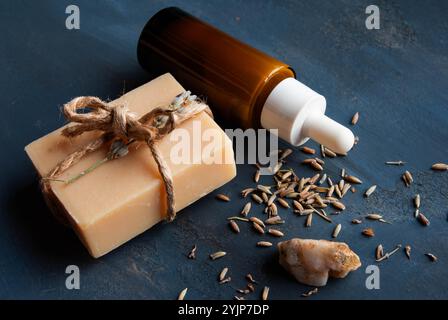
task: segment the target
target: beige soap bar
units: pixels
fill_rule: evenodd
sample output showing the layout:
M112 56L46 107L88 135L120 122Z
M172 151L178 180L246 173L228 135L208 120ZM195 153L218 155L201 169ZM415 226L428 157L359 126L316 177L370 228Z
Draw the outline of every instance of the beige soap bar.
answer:
M110 161L71 184L55 181L51 182L52 190L62 206L61 210L93 257L99 257L105 254L148 229L165 218L166 202L166 194L155 162L145 143L131 148L129 154L122 158ZM186 121L157 143L172 174L177 212L235 177L236 172L231 141L210 116L203 112L195 117ZM44 176L59 162L69 154L99 135L99 133L85 133L78 137L70 139L60 136L61 128L29 144L25 149L39 174ZM185 91L181 86L170 74L166 74L124 95L112 103L125 102L129 109L138 115L142 115L154 108L169 104L175 96ZM170 141L170 136L178 130L191 133L199 128L201 132L210 129L219 134L211 142L200 139L199 145L212 151L202 155L202 162L196 164L186 163L180 164L174 163L170 157L171 149L180 142ZM60 178L65 180L76 175L97 161L105 157L108 148L103 149L88 155L64 173ZM191 153L198 152L198 143L193 142L196 136L191 135Z

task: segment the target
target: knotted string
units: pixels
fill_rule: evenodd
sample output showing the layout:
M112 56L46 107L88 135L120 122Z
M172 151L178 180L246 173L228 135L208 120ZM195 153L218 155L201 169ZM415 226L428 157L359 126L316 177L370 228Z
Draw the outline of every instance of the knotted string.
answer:
M112 142L105 160L116 159L127 155L129 144L139 141L145 141L156 163L165 187L167 204L167 221L173 221L176 215L173 182L171 173L157 146L156 142L168 134L181 123L204 111L213 116L208 106L189 92L188 90L176 97L169 106L156 108L139 118L128 110L125 105L111 105L96 97L84 96L75 98L63 106L63 113L67 120L75 124L62 129L62 135L69 138L78 136L89 131L99 131L103 132L101 136L69 155L51 170L42 180L42 189L47 198L52 194L50 182L55 180L68 169L77 163L85 156L100 149L105 143ZM70 179L69 184L88 172L84 171L75 179ZM80 114L79 111L87 111Z

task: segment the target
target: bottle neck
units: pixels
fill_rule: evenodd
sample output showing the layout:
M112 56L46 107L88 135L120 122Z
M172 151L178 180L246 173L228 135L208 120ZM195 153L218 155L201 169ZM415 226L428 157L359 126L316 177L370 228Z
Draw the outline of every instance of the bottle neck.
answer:
M261 124L264 128L272 130L277 129L279 137L287 141L293 145L301 145L307 141L308 137L303 134L302 129L304 123L310 111L324 113L326 106L326 102L325 98L294 78L286 78L277 85L270 93L263 107L261 117Z
M287 78L280 82L272 91L269 95L262 109L261 116L261 123L262 127L271 130L275 129L279 137L296 146L304 143L310 138L338 153L345 153L350 150L354 142L354 137L352 132L347 128L325 116L326 102L324 97L294 78Z

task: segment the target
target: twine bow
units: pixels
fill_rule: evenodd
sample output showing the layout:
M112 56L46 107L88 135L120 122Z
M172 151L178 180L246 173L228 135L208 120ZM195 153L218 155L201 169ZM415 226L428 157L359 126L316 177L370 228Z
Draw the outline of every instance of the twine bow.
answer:
M139 141L145 141L157 165L165 187L167 203L167 221L173 221L176 215L173 182L171 173L159 151L156 142L168 134L181 123L204 111L213 116L208 106L188 91L176 97L169 106L156 108L139 118L128 110L125 105L111 105L96 97L84 96L75 98L63 106L63 113L67 120L76 124L67 127L62 131L62 135L68 138L78 136L85 132L97 130L104 132L99 138L91 142L69 155L51 170L42 180L42 188L45 195L49 196L51 192L50 181L63 181L56 179L64 172L79 161L86 155L97 150L107 143L111 142L108 154L104 160L73 178L64 182L71 183L89 172L104 162L125 156L128 152L128 146L132 143ZM85 113L78 113L84 109Z

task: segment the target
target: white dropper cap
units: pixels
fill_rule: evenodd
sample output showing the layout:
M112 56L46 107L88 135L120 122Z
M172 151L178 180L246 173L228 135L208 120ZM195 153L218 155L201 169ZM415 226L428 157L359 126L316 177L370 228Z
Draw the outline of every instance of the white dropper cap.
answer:
M347 153L353 146L354 142L354 136L351 130L329 118L325 115L326 101L324 97L303 84L294 78L287 78L279 83L273 90L268 97L262 110L261 119L261 125L268 130L277 129L279 137L296 146L303 144L310 138L338 153L343 154Z

